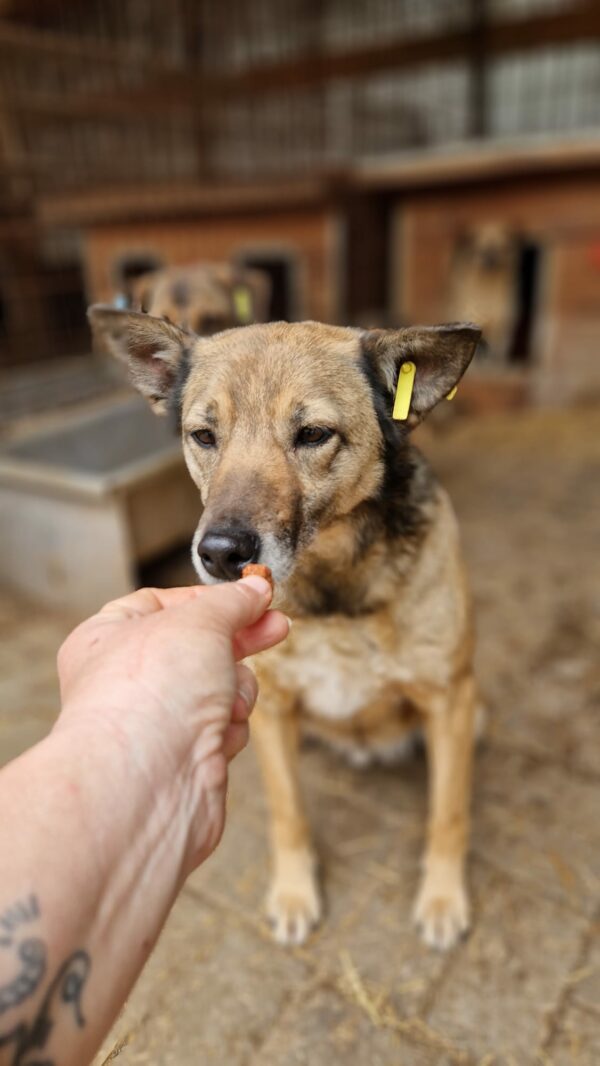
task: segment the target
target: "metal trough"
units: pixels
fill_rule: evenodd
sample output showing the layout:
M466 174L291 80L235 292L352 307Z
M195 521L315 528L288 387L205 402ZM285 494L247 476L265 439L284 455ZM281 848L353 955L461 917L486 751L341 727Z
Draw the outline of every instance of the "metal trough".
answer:
M89 414L66 417L60 427L33 434L0 449L0 581L47 604L88 612L135 587L136 565L190 538L200 514L200 497L187 472L181 452L181 444L167 420L157 418L140 399L134 398L105 405Z

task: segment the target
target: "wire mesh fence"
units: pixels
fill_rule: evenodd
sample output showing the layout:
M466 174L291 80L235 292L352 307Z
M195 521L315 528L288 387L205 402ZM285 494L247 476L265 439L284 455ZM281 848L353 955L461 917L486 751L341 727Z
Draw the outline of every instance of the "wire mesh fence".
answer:
M84 285L77 234L64 234L58 244L50 245L40 206L46 199L92 189L138 188L181 183L218 184L289 178L341 169L364 157L521 136L556 135L600 127L600 21L595 4L558 0L325 0L231 0L227 5L210 0L63 0L58 4L7 1L0 13L0 341L3 362L34 357L44 336L46 352L76 351L86 341L83 326Z

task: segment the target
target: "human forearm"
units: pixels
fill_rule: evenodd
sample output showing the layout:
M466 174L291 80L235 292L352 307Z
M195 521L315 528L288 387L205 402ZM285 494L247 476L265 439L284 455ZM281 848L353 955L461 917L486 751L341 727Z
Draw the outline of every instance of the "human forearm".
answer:
M0 772L0 1066L85 1066L104 1036L146 960L185 876L214 850L223 828L228 764L248 741L248 718L258 693L255 676L240 660L284 640L290 626L282 614L268 611L272 589L256 576L221 588L143 589L110 604L76 629L62 647L58 660L63 707L54 731L45 741Z
M184 877L186 857L186 820L176 810L186 797L174 794L173 777L150 781L135 766L127 747L97 729L92 737L80 728L67 728L54 733L0 773L0 854L3 858L0 882L0 1065L25 1063L33 1051L43 1051L44 1063L68 1066L88 1062L108 1029L147 958Z

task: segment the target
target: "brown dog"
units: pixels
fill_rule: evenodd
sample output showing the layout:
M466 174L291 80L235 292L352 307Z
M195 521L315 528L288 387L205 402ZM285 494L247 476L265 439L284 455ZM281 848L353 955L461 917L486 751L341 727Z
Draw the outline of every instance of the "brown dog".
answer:
M448 948L468 926L468 904L464 881L476 693L472 669L473 629L456 523L449 499L409 440L409 431L459 381L474 353L480 334L471 324L368 332L313 323L257 325L194 340L170 323L144 315L98 307L89 312L94 330L118 357L128 362L134 382L157 409L178 411L187 464L205 505L193 543L194 564L204 584L236 579L249 560L269 565L277 582L276 601L295 621L287 643L262 655L256 663L261 691L253 728L271 807L275 866L268 907L279 942L300 943L320 917L321 903L309 830L303 812L297 773L298 734L302 726L334 743L357 762L388 760L402 750L417 724L423 725L431 766L431 810L423 878L414 913L428 944ZM399 368L408 359L417 365L408 421L395 423L390 416Z
M517 282L519 251L519 242L516 234L501 224L487 223L472 228L460 234L455 244L449 274L449 289L446 310L451 319L473 318L480 324L484 334L488 356L494 365L501 366L508 362L515 331L517 316Z
M238 267L225 263L199 263L186 266L172 267L143 274L129 285L129 297L132 308L145 311L158 317L163 317L199 335L210 335L235 326L264 321L267 317L270 289L268 277L261 271Z

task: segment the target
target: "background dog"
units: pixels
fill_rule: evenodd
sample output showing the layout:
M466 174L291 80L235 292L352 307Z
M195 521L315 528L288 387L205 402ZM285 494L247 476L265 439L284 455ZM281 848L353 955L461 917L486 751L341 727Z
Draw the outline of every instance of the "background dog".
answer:
M187 266L168 268L143 274L130 282L127 296L133 309L142 310L158 317L163 317L199 335L209 335L234 326L264 321L267 317L270 292L269 279L263 272L223 263L199 263Z
M180 421L185 459L205 506L193 542L193 559L202 583L236 580L247 561L270 565L277 583L276 603L295 619L289 640L256 661L262 694L252 724L271 809L274 868L268 906L278 941L300 944L322 913L315 858L296 775L300 727L334 742L356 761L388 760L400 752L417 725L424 728L430 763L430 816L422 882L414 914L428 944L448 948L467 927L469 918L464 876L476 694L472 668L473 628L455 518L448 497L409 440L409 431L457 384L474 354L481 332L473 325L362 331L313 323L257 325L196 339L171 323L148 315L97 307L89 313L94 332L116 357L127 362L133 381L158 412L173 410ZM409 359L417 365L408 419L397 423L390 417L400 366Z
M517 235L506 226L496 223L485 223L465 231L457 239L449 272L448 317L452 320L474 320L481 326L485 340L485 353L494 365L499 366L508 362L514 340L518 311L517 289L520 245Z

